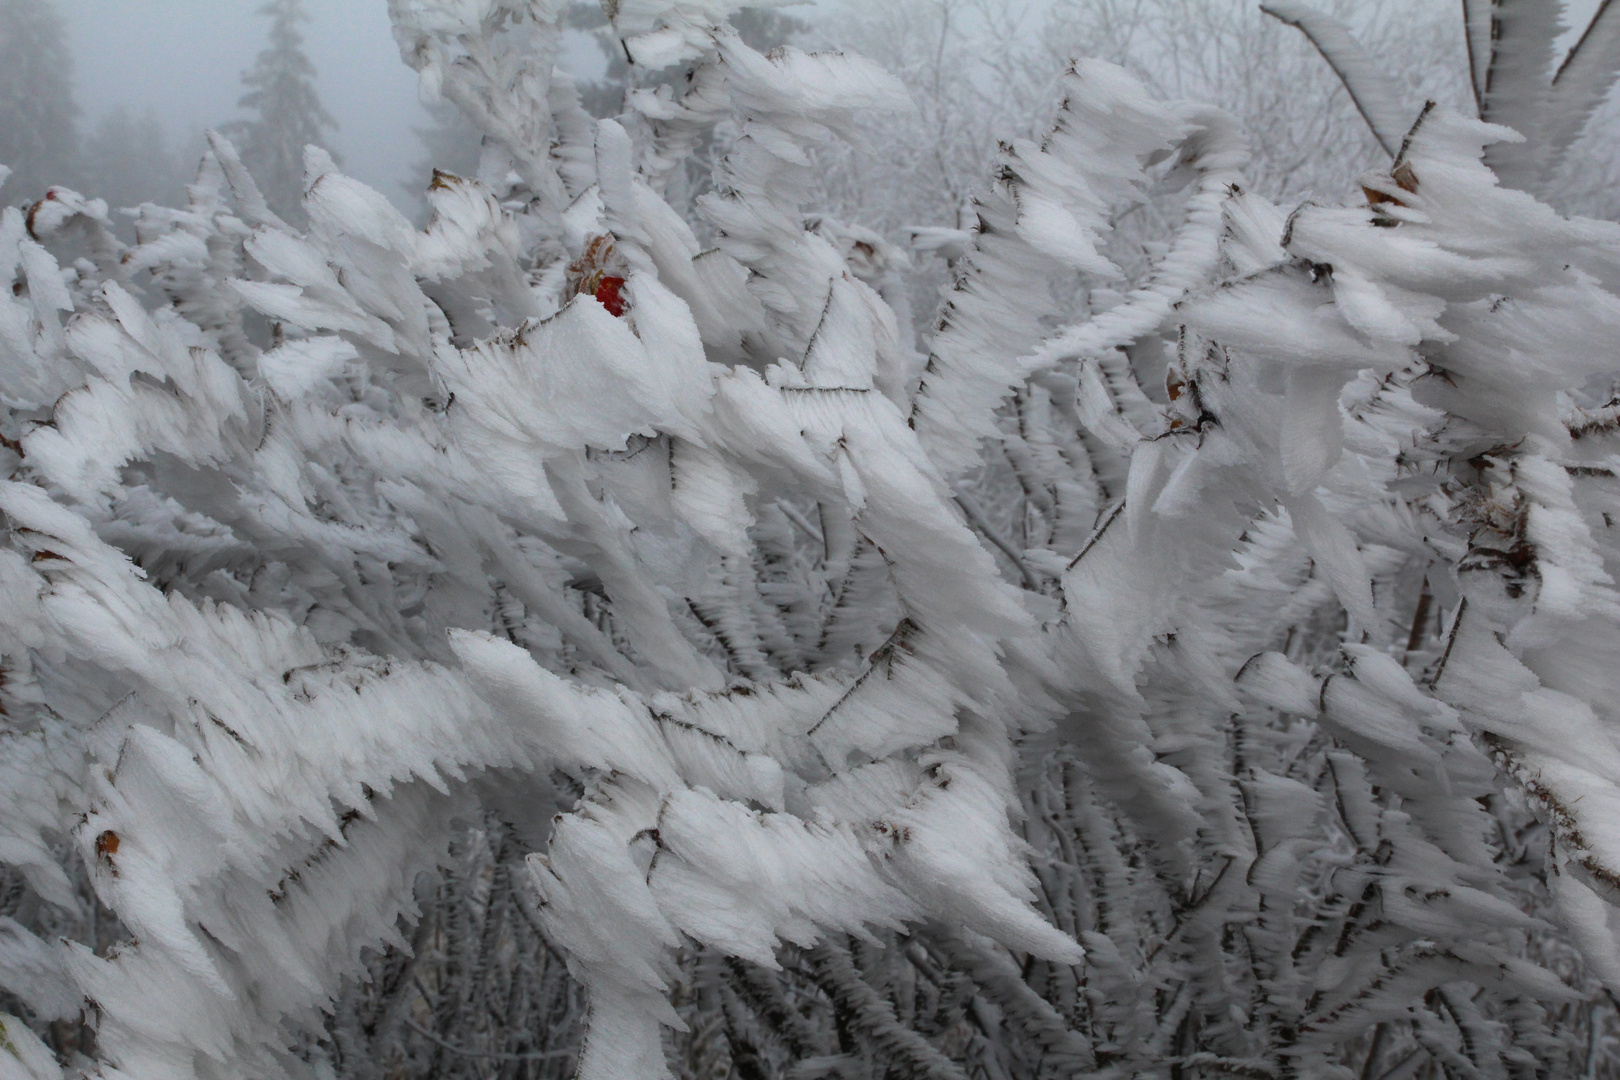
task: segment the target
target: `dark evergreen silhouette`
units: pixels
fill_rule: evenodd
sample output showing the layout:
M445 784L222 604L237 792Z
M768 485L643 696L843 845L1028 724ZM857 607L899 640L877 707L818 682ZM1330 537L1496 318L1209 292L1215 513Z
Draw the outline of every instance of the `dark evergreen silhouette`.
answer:
M325 145L325 133L338 125L321 104L315 86L315 69L305 54L299 24L310 20L300 0L270 0L258 12L271 19L270 42L242 78L247 91L238 104L253 115L223 126L222 130L237 143L243 160L255 177L273 210L287 218L300 218L304 149L307 144Z
M0 162L14 171L0 191L0 197L10 202L39 198L50 184L72 184L77 178L77 120L79 111L73 99L72 62L62 19L47 0L0 0Z
M171 203L181 198L188 171L180 167L170 147L162 123L152 110L136 116L120 105L104 115L85 139L81 159L84 194L105 199L112 208L134 207L146 202Z

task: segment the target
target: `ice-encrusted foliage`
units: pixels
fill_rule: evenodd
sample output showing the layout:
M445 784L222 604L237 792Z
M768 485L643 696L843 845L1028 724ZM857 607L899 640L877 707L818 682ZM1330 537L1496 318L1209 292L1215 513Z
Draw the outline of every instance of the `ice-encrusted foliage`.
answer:
M2 712L0 983L11 997L0 1047L4 1076L564 1075L596 1080L684 1077L1199 1075L1560 1075L1605 1063L1597 984L1620 990L1616 645L1613 329L1620 324L1620 228L1560 216L1486 167L1508 130L1429 109L1358 205L1279 208L1243 191L1243 134L1215 109L1154 101L1116 67L1075 62L1047 137L1005 146L929 341L913 342L882 238L807 210L818 149L900 95L891 77L855 56L750 49L724 22L736 4L627 0L606 7L635 65L688 64L684 94L631 88L621 118L592 122L552 63L564 6L547 0L391 0L401 55L487 134L479 179L436 175L425 230L310 149L300 232L272 211L228 141L215 138L183 209L141 208L134 247L110 231L106 206L63 189L0 218L0 331ZM1140 280L1124 280L1110 226L1150 189L1186 189L1184 221ZM712 188L688 221L660 193L670 172L720 122L734 127Z
M1557 202L1575 193L1570 189L1582 157L1570 151L1588 130L1620 73L1620 9L1604 1L1589 15L1567 53L1558 58L1558 42L1566 20L1576 14L1575 6L1530 0L1462 0L1460 34L1467 51L1475 112L1482 121L1507 127L1515 133L1486 146L1483 159L1504 185L1529 191ZM1333 69L1385 151L1393 158L1420 105L1404 99L1385 71L1338 20L1302 0L1264 0L1260 10L1301 30Z

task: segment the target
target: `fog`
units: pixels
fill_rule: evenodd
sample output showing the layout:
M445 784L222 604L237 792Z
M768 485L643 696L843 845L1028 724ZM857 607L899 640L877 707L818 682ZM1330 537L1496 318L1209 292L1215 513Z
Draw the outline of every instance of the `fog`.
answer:
M136 113L154 110L175 142L187 145L194 134L238 115L239 78L265 44L266 20L256 15L260 0L82 0L57 7L69 24L79 103L88 124L117 103ZM425 122L413 74L400 60L390 32L385 2L320 0L307 6L313 21L305 26L307 52L317 69L322 101L341 126L331 140L353 174L393 196L421 151L412 128Z
M100 118L120 104L136 117L150 112L163 124L169 147L185 160L197 155L199 132L239 116L240 78L266 43L268 20L256 13L264 0L53 0L68 27L81 132L92 130ZM317 69L319 96L340 127L327 139L350 173L404 204L420 181L412 167L426 156L415 129L428 125L415 74L401 62L390 30L386 0L306 0L311 21L304 26L306 52ZM823 23L821 37L840 39L837 28L864 6L854 0L827 0L790 9L795 16ZM602 58L594 42L578 33L561 60L575 75L589 79L602 72ZM1572 0L1567 15L1572 26L1583 26L1599 0ZM1048 0L1030 0L1027 15L1046 11ZM1571 28L1560 45L1572 44L1576 31Z
M266 43L267 20L256 14L263 0L78 0L70 4L57 0L56 7L68 25L78 102L85 128L120 103L138 116L151 108L168 132L171 144L189 152L197 133L239 115L240 77ZM329 141L350 174L400 200L423 151L414 129L429 122L418 93L416 74L401 62L390 28L386 0L308 0L305 6L312 19L304 27L306 53L316 67L322 103L340 125ZM580 36L562 62L580 76L591 77L601 71L601 59L593 43Z

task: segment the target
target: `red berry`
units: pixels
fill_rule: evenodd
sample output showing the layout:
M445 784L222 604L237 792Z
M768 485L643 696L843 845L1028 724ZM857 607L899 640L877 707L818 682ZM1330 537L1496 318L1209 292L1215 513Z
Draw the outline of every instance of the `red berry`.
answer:
M615 317L622 316L626 307L626 300L621 294L621 289L625 282L623 277L604 276L601 281L595 293L595 299L602 303L608 312Z

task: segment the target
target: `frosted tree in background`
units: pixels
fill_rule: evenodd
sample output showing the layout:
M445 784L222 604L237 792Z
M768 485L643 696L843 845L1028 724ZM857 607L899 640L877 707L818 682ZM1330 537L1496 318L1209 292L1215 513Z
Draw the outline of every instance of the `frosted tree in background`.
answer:
M299 216L305 146L325 144L325 133L338 125L321 104L315 86L315 69L303 51L303 36L298 24L310 20L301 0L270 0L258 12L270 20L269 43L241 78L246 90L238 104L253 115L222 127L240 143L243 161L255 174L272 208L286 217Z
M1569 152L1585 135L1606 131L1596 122L1618 73L1612 56L1620 39L1620 14L1603 2L1565 56L1557 57L1556 43L1564 26L1556 6L1481 0L1463 0L1460 38L1468 59L1468 107L1480 120L1513 126L1524 138L1494 144L1486 150L1486 161L1507 184L1542 194L1558 204L1593 195L1580 189L1590 183L1593 163L1612 180L1616 167L1612 152L1598 157ZM1395 156L1419 104L1386 72L1380 49L1368 50L1339 20L1297 0L1276 0L1261 5L1264 13L1301 30L1339 77L1385 154Z
M48 0L8 0L0 6L0 157L13 171L0 193L9 203L31 202L41 197L52 184L72 185L115 206L131 207L148 200L172 201L183 188L182 169L177 166L160 119L152 112L133 117L123 105L117 105L88 125L80 123L81 114L74 101L73 65L61 16ZM129 222L126 217L117 223L128 234Z
M1122 65L1159 98L1207 100L1234 115L1247 134L1252 157L1244 172L1249 188L1281 201L1316 194L1329 198L1353 189L1353 176L1385 155L1334 74L1304 37L1267 16L1250 0L1071 0L1034 6L1010 0L898 0L884 5L847 4L820 20L817 41L856 48L893 71L905 83L916 110L863 117L853 144L824 151L817 206L904 242L915 235L919 257L898 270L916 296L931 295L947 275L947 261L927 256L932 251L959 252L973 223L967 195L981 185L1002 141L1039 135L1069 56L1087 55ZM1324 11L1352 20L1410 100L1435 99L1460 109L1470 97L1468 62L1454 4L1441 0L1337 0ZM1176 191L1157 192L1119 220L1114 256L1134 275L1152 260L1150 249L1164 242L1180 211ZM925 333L929 305L918 303L913 312ZM1587 213L1603 204L1587 200Z
M177 193L183 191L182 171L178 166L165 131L156 113L150 110L137 118L122 106L115 106L113 110L101 117L84 140L80 158L86 191L116 207L134 207L146 202L173 201Z
M8 202L39 198L50 184L77 181L77 122L79 111L73 100L72 64L62 20L48 0L5 0L0 5L0 159L13 168L12 176L0 192Z
M555 63L565 11L553 0L391 0L400 55L484 135L478 178L436 174L424 229L308 146L299 227L273 205L231 142L216 135L182 208L143 207L126 246L99 203L65 189L0 217L1 515L0 976L5 1077L578 1076L585 1078L1345 1077L1612 1075L1620 957L1615 546L1620 226L1560 215L1525 189L1546 170L1500 149L1522 136L1435 105L1413 111L1387 165L1357 177L1353 201L1279 205L1248 188L1242 128L1211 105L1162 101L1121 67L1078 59L1061 68L1051 122L1035 138L1008 138L960 228L931 236L951 276L927 335L912 334L900 250L882 234L814 206L823 156L869 112L905 108L903 84L855 55L750 47L720 0L649 0L605 9L633 73L618 116L594 120ZM1115 225L1150 200L1178 207L1151 249ZM1509 67L1536 21L1502 0L1498 54ZM720 148L709 188L692 199L686 169L700 146ZM1594 48L1590 85L1607 85L1620 50Z

